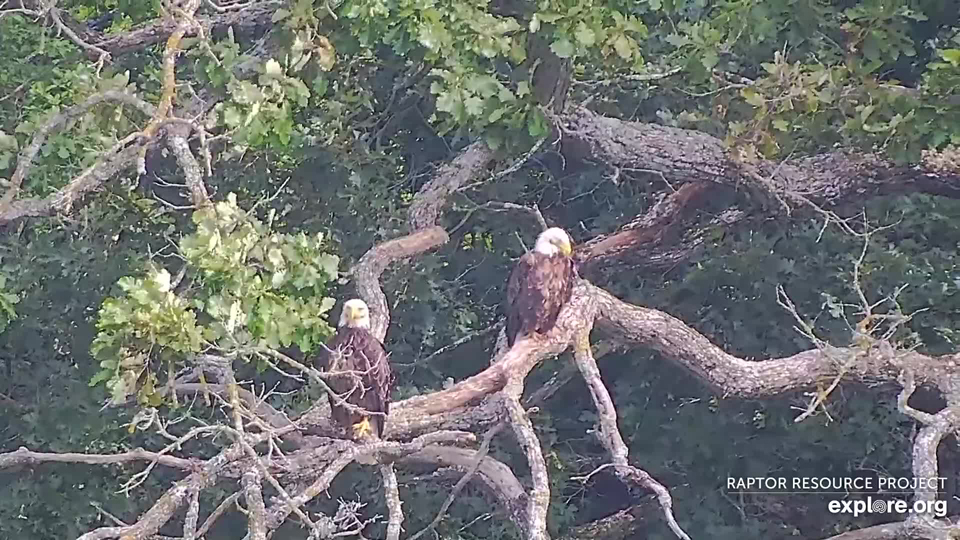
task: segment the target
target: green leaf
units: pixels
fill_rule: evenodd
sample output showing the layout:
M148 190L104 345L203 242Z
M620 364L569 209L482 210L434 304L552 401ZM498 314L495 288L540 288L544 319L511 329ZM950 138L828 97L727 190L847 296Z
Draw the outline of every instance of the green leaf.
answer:
M744 88L740 92L745 101L751 105L758 108L763 107L766 102L765 98L755 90L751 88Z
M20 148L17 140L15 136L9 135L4 132L5 131L0 130L0 150L7 150L16 151Z
M575 51L574 45L568 40L564 38L552 42L550 48L559 58L569 58L573 56Z
M671 33L666 36L665 41L670 44L677 48L681 48L691 43L687 36L675 33Z
M719 61L719 57L717 51L712 49L707 49L702 52L701 58L701 62L707 70L712 70L716 66Z
M960 67L960 49L947 49L943 50L938 51L939 56L949 63L955 67Z
M464 101L464 105L466 110L469 115L478 117L483 114L483 100L475 96L472 96Z
M633 47L630 40L627 36L620 34L614 41L613 46L619 56L625 60L629 60L633 54Z
M325 253L319 256L317 263L324 273L331 279L337 279L338 275L338 270L340 258L335 255Z
M579 44L585 47L592 47L596 42L596 35L594 31L587 27L585 23L582 21L578 24L575 36Z
M279 62L272 58L266 62L264 67L264 71L266 75L274 77L279 77L283 75L283 70Z
M527 121L528 132L531 137L538 138L545 136L550 132L549 124L546 118L539 108L533 108L528 116L528 123Z

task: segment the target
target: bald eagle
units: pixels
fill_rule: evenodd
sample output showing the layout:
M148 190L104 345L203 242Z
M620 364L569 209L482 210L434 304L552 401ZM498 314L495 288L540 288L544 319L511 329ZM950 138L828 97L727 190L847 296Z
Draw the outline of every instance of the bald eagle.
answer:
M382 437L385 424L385 416L389 411L389 399L393 378L388 360L383 345L370 331L370 317L368 305L360 299L351 299L344 304L336 333L328 342L325 349L318 359L318 368L332 374L327 379L328 386L344 401L367 412L384 414L369 414L338 404L338 399L328 394L334 422L343 429L351 428L354 441L370 437L375 432L378 438Z
M518 338L533 332L544 334L552 329L563 306L570 299L576 274L572 257L572 242L568 234L560 228L549 228L540 234L533 249L521 257L512 271L508 279L505 308L506 316L506 334L508 345L512 346Z

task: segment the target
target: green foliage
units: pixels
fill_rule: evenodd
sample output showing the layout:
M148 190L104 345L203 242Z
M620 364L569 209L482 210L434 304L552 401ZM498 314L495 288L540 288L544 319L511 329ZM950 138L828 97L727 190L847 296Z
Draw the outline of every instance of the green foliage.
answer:
M329 245L352 261L374 243L403 233L409 200L434 168L474 135L499 145L528 144L553 127L533 103L529 84L538 66L527 55L531 37L543 37L553 52L573 62L575 97L606 114L710 132L744 153L779 158L841 147L860 148L914 163L923 150L957 143L960 42L955 2L944 0L833 2L817 1L549 0L517 6L470 0L297 0L276 11L269 40L241 25L225 33L186 39L177 71L179 100L193 89L211 92L218 104L203 121L211 139L228 144L207 184L215 191L251 199L271 193L262 222L230 198L194 215L193 231L170 250L185 217L153 200L160 181L183 182L161 155L138 183L92 197L64 220L33 220L11 227L0 252L6 283L0 286L0 391L16 408L0 410L0 447L109 452L147 444L143 434L128 434L113 410L99 411L103 384L118 402L135 393L142 404L160 404L165 378L208 352L242 359L250 371L262 367L250 350L295 346L308 353L331 332L326 322L340 266ZM632 458L671 488L678 517L695 538L823 538L859 521L842 522L812 501L755 499L738 511L719 489L728 474L765 474L780 470L844 474L857 462L902 469L912 425L896 412L893 395L844 387L826 403L832 422L821 416L792 424L805 395L747 403L720 399L686 373L643 351L601 360ZM427 392L486 368L492 336L487 333L434 358L431 354L496 322L506 272L538 229L534 224L477 209L486 199L536 205L580 240L608 232L652 205L659 186L638 175L615 185L602 167L552 169L544 158L498 182L472 184L454 195L442 225L451 229L469 216L449 244L382 278L393 309L387 345L399 379L395 398ZM855 300L848 283L859 243L798 212L794 219L755 223L707 236L705 253L666 272L630 272L599 283L624 298L678 315L731 353L761 360L810 348L775 299L780 284L831 343L849 343L854 315L835 306ZM99 90L127 88L150 100L159 95L160 47L119 55L98 74L74 44L20 15L0 17L0 56L18 60L0 64L0 178L10 178L18 154L45 120ZM956 351L960 295L955 280L960 211L954 202L928 195L872 200L866 214L874 222L899 224L872 239L863 270L864 291L874 300L908 284L900 300L906 312L926 307L897 338L918 337L930 354ZM117 469L51 467L0 474L0 538L75 537L99 522L90 500L129 520L140 514L167 477L128 499L115 494ZM587 485L574 479L608 460L589 432L597 421L586 389L576 380L533 416L551 472L550 533L608 514L630 498L617 480L600 473ZM93 109L44 145L22 195L42 195L63 185L106 146L143 125L141 115L112 104ZM512 538L517 534L506 519L493 519L488 497L470 485L439 528L442 538ZM114 10L109 35L157 16L160 2L71 0L57 4L85 22ZM408 531L428 523L450 490L443 482L401 469ZM358 493L377 512L379 481L361 469L338 479L336 493ZM498 441L492 453L522 472L528 468L513 444ZM527 382L531 391L568 360L547 361ZM674 538L659 521L650 520L648 538ZM298 410L319 394L301 391L293 399ZM210 538L243 536L227 525ZM271 51L266 60L251 61L250 49ZM16 320L9 317L12 290L19 298ZM275 405L290 413L290 399L273 397ZM673 75L645 80L643 71Z
M269 211L266 224L240 208L233 193L226 200L193 213L196 232L181 239L178 251L185 264L175 281L168 270L153 264L143 278L125 277L117 282L123 294L106 299L98 313L97 334L91 346L92 355L100 361L101 370L90 382L91 386L105 382L114 403L121 403L135 393L139 402L155 406L163 402L165 395L159 377L189 365L195 356L205 350L229 356L254 357L256 349L296 346L308 353L332 333L324 317L336 302L325 295L328 281L336 279L339 258L326 252L322 235L276 233L273 229L274 210ZM176 290L185 275L190 285Z
M530 137L539 138L547 133L533 101L521 66L527 59L527 41L535 34L546 35L554 52L562 58L584 57L594 52L601 58L616 58L636 68L644 65L638 40L646 36L646 27L636 16L623 13L600 1L543 1L538 3L536 12L520 18L496 15L487 10L487 3L456 0L404 0L393 2L378 0L346 0L338 10L352 21L351 32L362 47L371 48L383 43L399 56L414 55L435 66L430 91L436 98L436 114L430 118L438 122L441 135L459 127L483 135L495 146L516 139L517 130L527 125Z
M0 451L11 451L22 445L32 449L65 452L81 451L106 453L126 450L146 442L129 440L115 409L100 411L103 389L88 387L87 382L95 373L96 364L89 356L89 346L96 332L91 318L117 279L136 270L146 256L142 247L163 240L162 233L171 223L170 215L157 202L120 189L111 189L97 196L97 203L79 208L68 221L40 220L10 228L0 239L0 272L8 277L5 293L15 291L21 300L16 306L18 316L0 336ZM117 493L117 478L138 471L132 466L101 469L66 465L0 471L0 538L36 539L79 536L99 524L97 512L89 503L94 500L113 512L137 514L145 510L145 504L166 488L163 475L150 480L134 498Z
M17 315L15 310L15 306L20 300L19 296L13 293L7 292L7 285L8 277L0 272L0 333L6 330L11 321L15 319Z
M209 122L229 130L234 144L242 148L281 148L290 146L296 133L294 114L296 110L307 105L311 92L303 80L295 76L304 69L313 57L315 48L318 53L317 63L332 62L333 50L326 38L313 36L311 27L307 27L298 32L283 65L275 59L270 59L258 67L259 77L255 80L243 80L234 75L238 66L251 60L249 56L241 54L239 45L235 40L231 29L226 38L207 49L200 47L194 48L194 56L198 57L198 70L213 87L224 91L229 99L217 104L209 115Z

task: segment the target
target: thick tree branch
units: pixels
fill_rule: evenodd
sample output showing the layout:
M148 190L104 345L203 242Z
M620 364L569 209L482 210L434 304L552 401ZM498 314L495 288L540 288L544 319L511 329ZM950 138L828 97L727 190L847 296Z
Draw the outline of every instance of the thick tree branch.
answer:
M960 171L954 168L938 166L937 154L932 153L920 164L900 166L878 154L839 151L777 162L736 157L719 138L697 131L629 121L601 116L583 107L577 107L559 118L563 126L565 151L572 158L590 157L619 171L647 172L658 176L673 192L648 211L615 231L592 240L578 249L578 257L588 270L609 266L610 261L627 254L640 265L664 268L677 264L695 252L702 243L704 231L727 227L747 216L743 211L726 210L709 223L693 227L693 231L680 234L678 230L688 229L683 220L701 207L718 188L739 189L746 187L771 195L789 206L825 213L822 209L879 195L919 192L955 198L960 197Z
M242 457L245 451L238 445L233 445L205 463L200 470L177 482L134 524L120 527L101 527L80 536L77 540L101 540L109 538L121 538L125 540L145 540L157 533L160 529L184 503L192 491L207 489L215 482L224 467Z
M447 242L449 238L446 232L440 227L430 227L421 231L379 244L366 253L351 270L352 277L360 295L371 309L371 332L382 341L385 337L389 321L389 310L385 296L380 286L380 277L385 269L392 263L417 255Z
M67 185L47 197L13 200L0 214L0 226L25 217L39 217L68 212L76 201L80 200L86 194L97 189L113 177L133 164L145 143L136 141L141 138L139 133L129 136L99 158L97 162L72 179Z
M435 223L449 195L484 170L493 158L493 151L482 141L469 146L451 162L439 168L435 176L418 191L408 211L409 235L388 241L373 247L361 258L351 271L358 293L371 309L371 332L382 341L385 337L390 318L388 305L380 284L380 275L390 264L425 252L446 243L449 239L448 233Z
M193 205L197 207L207 206L211 204L203 179L204 173L198 160L189 146L187 137L189 133L187 125L168 126L167 144L175 156L185 176L185 182L189 190Z
M416 540L425 534L433 530L441 521L456 498L469 481L475 476L488 452L491 443L493 439L503 428L503 424L499 424L486 433L480 446L467 469L451 491L450 495L445 500L434 519L424 528L408 538L408 540Z
M144 49L163 41L176 31L178 25L176 20L171 18L162 18L142 25L125 32L112 35L93 44L114 56ZM209 35L212 31L229 27L242 28L250 28L269 23L273 14L283 3L279 1L254 1L246 4L245 8L206 15L199 15L196 19L205 35ZM190 28L184 36L196 36L198 28Z
M497 500L503 502L508 513L514 522L521 523L525 512L524 503L526 496L524 489L510 468L506 464L487 456L482 458L477 466L475 475ZM446 468L451 467L467 475L473 469L477 455L477 451L460 448L445 446L429 446L402 459L400 463L413 463Z
M582 146L593 157L613 167L647 170L664 176L675 189L686 183L716 183L731 187L754 184L758 189L772 189L789 201L800 202L804 198L824 206L831 206L851 196L861 198L881 194L911 192L917 191L956 198L960 196L960 172L928 168L922 165L899 166L879 155L850 152L834 152L776 162L762 160L747 162L736 160L720 139L698 131L634 122L627 122L599 115L579 106L561 118L566 129L565 133L578 148ZM752 174L759 174L768 182L769 186L756 186Z
M901 540L905 538L910 538L909 534L910 530L905 522L896 522L894 523L884 524L846 532L830 537L824 540Z
M411 232L419 231L436 225L448 197L487 168L494 158L494 153L484 141L477 141L467 147L451 162L440 167L432 179L419 190L408 210L408 226Z
M254 466L250 466L242 477L242 483L244 495L247 506L248 530L248 538L251 540L266 540L267 536L266 517L266 509L262 494L261 479L259 470Z

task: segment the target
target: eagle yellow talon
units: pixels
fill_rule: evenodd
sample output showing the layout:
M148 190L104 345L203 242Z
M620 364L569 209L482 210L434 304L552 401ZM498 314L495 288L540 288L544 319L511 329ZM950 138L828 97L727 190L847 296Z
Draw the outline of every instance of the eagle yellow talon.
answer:
M366 438L372 435L373 429L371 424L368 418L364 418L362 421L352 426L354 438L357 439Z

